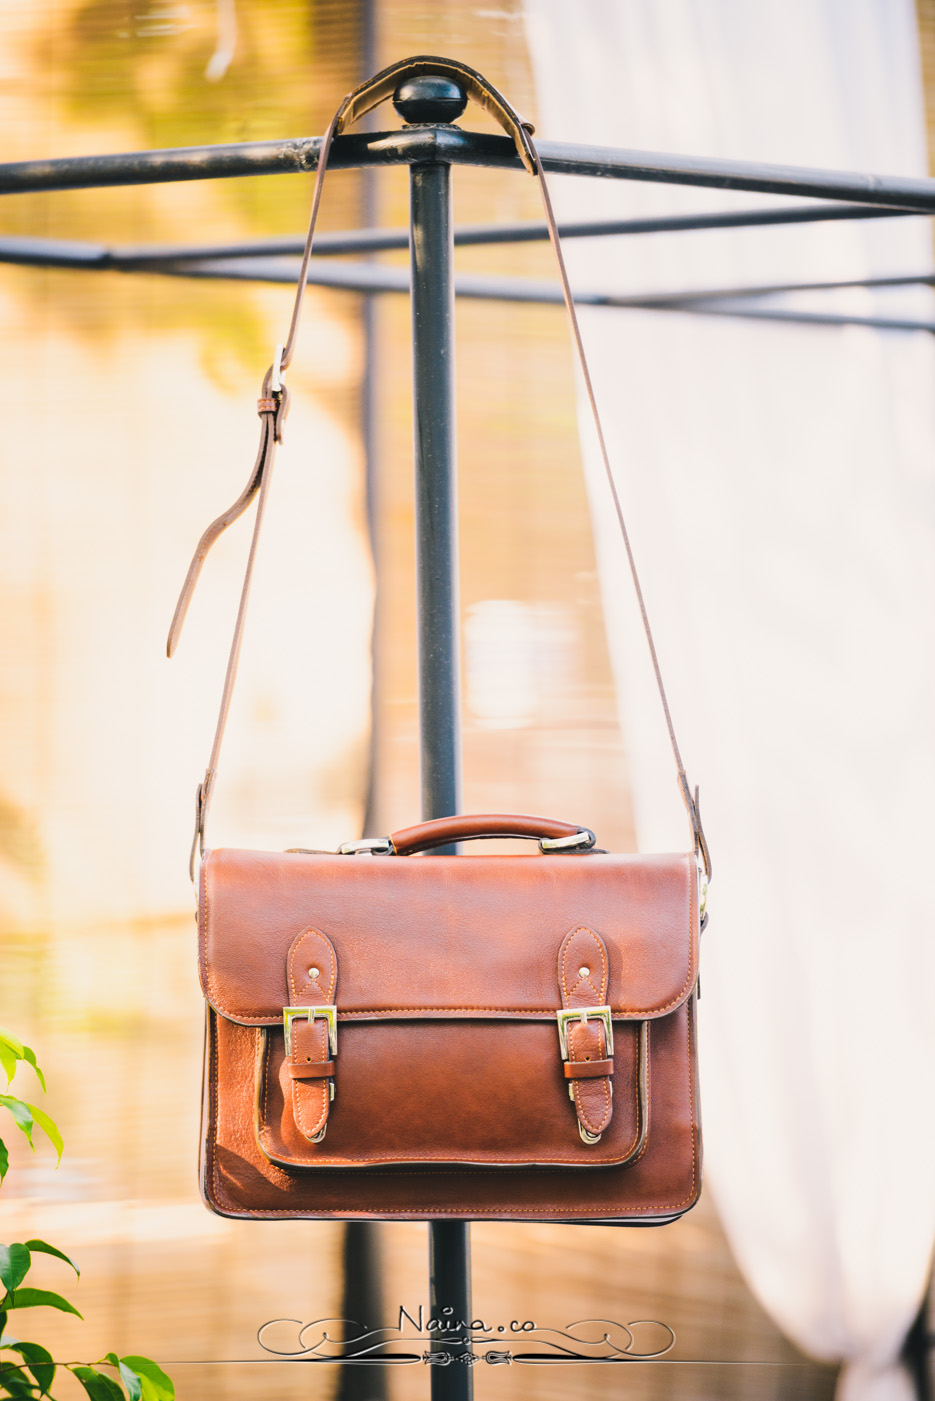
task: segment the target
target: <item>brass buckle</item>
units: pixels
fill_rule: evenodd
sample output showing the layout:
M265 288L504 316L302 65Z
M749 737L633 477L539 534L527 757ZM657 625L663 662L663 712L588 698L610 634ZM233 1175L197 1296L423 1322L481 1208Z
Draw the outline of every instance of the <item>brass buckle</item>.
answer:
M611 1009L608 1004L596 1007L566 1008L558 1009L556 1013L562 1060L568 1062L567 1026L571 1022L578 1022L584 1024L591 1019L600 1020L605 1031L606 1055L612 1058L614 1051ZM600 1141L601 1136L590 1133L578 1119L579 1136L586 1145L592 1146ZM568 1089L569 1097L574 1104L574 1084L569 1084ZM613 1086L611 1081L610 1088L612 1094Z
M592 1007L558 1009L556 1013L561 1052L563 1061L568 1061L567 1027L569 1022L577 1021L584 1025L590 1019L600 1020L605 1030L607 1056L612 1058L614 1051L611 1008L607 1005Z
M285 1050L286 1056L291 1056L292 1046L291 1028L293 1020L299 1017L305 1017L311 1022L320 1017L327 1021L329 1046L332 1057L337 1055L337 1013L336 1004L311 1007L287 1007L283 1009L283 1019ZM328 1079L328 1101L333 1102L335 1098L335 1087L333 1079ZM313 1141L319 1141L324 1137L325 1129Z
M333 1057L337 1054L337 1012L336 1005L307 1007L284 1007L283 1012L283 1020L285 1047L286 1054L291 1056L292 1046L291 1027L294 1019L304 1017L311 1022L316 1019L325 1019L328 1025L329 1048Z

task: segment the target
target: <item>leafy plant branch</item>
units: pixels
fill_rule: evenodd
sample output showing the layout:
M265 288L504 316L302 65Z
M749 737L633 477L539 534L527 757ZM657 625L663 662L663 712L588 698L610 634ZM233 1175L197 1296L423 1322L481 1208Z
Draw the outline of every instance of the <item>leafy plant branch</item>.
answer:
M10 1314L17 1310L48 1307L83 1318L77 1308L60 1293L24 1285L36 1254L55 1257L80 1274L77 1264L61 1250L40 1239L0 1246L0 1285L4 1291L0 1299L0 1396L17 1401L54 1401L50 1392L58 1367L74 1374L92 1401L174 1401L174 1384L152 1359L136 1355L119 1356L111 1351L93 1364L57 1363L43 1345L19 1339L7 1331ZM33 1131L37 1125L50 1140L60 1163L64 1144L56 1123L44 1110L7 1092L0 1097L0 1106L6 1109L34 1152ZM8 1092L20 1065L30 1066L45 1094L45 1080L33 1051L8 1032L0 1028L0 1066L6 1075ZM0 1184L8 1171L10 1155L0 1139ZM16 1353L16 1358L2 1356Z

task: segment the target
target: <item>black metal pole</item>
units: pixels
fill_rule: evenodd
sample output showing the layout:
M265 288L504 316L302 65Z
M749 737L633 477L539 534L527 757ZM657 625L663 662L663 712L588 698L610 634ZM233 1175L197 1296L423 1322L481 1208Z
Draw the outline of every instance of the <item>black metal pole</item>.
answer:
M410 214L411 248L419 694L422 807L425 819L456 814L460 805L460 694L454 368L454 311L450 165L440 162L410 168ZM469 1326L471 1320L469 1226L461 1222L429 1222L430 1308L433 1319L462 1320L461 1330L433 1334L431 1378L432 1401L469 1401L473 1393L471 1367L462 1360L470 1351ZM465 96L455 85L427 77L408 84L396 94L396 107L407 120L451 120L451 105L464 107ZM431 105L447 101L448 108Z
M452 1359L447 1364L433 1366L431 1381L431 1401L470 1401L473 1396L472 1367L459 1359L470 1354L471 1278L470 1228L468 1223L453 1221L438 1221L429 1224L430 1308L433 1320L463 1320L462 1341L454 1342L453 1335L446 1334L433 1342L433 1347L443 1351Z
M453 360L454 301L452 269L453 250L450 215L450 166L441 164L411 168L411 242L415 465L415 497L422 806L425 819L457 813L460 799L460 701L458 635L457 525Z

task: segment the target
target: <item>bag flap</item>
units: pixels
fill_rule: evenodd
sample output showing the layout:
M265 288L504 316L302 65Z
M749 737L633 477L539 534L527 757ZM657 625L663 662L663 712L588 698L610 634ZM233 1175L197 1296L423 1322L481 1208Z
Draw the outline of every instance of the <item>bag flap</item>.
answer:
M568 930L583 925L599 933L609 951L609 1003L615 1018L642 1020L667 1015L685 1000L696 982L698 925L695 864L692 855L480 856L353 856L261 852L221 848L211 851L202 865L199 916L201 982L207 1000L224 1018L247 1025L276 1025L289 1001L285 963L294 938L308 928L323 932L334 945L338 966L336 1003L340 1020L463 1018L553 1019L561 1001L557 980L557 952Z

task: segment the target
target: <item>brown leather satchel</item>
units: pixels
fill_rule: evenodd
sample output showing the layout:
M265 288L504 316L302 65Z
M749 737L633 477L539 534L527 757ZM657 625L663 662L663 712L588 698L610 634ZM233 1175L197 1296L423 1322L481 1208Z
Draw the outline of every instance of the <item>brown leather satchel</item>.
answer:
M330 852L204 850L204 826L236 671L257 540L288 397L281 376L291 359L324 172L333 135L389 95L402 78L424 71L451 75L503 123L539 184L588 389L590 384L542 168L528 127L480 75L451 60L432 58L397 64L345 99L322 143L308 237L289 337L262 384L260 453L245 492L202 536L168 638L170 656L209 545L259 492L257 518L211 760L198 793L193 865L198 859L200 971L207 1009L202 1182L206 1203L221 1214L240 1217L523 1219L657 1224L675 1219L697 1201L702 1175L694 1033L699 941L710 864L696 804L682 766L648 626L647 634L693 835L688 855L636 856L600 852L588 828L524 816L454 816ZM421 854L456 842L498 836L535 838L540 850L534 855ZM616 493L614 498L641 608L642 598Z

